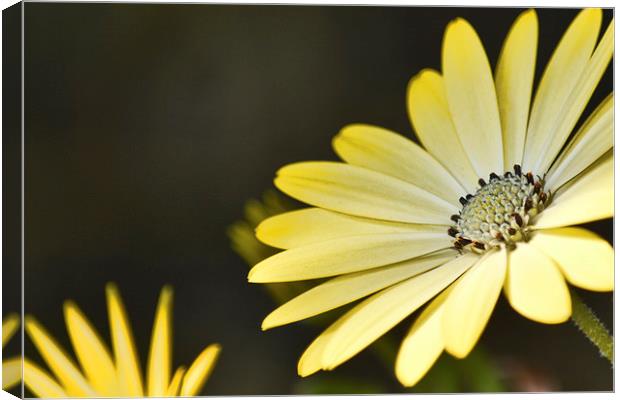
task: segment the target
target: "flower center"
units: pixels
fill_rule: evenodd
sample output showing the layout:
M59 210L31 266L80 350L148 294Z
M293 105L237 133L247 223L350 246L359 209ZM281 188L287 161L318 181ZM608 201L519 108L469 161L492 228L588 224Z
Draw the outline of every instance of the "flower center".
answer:
M463 207L459 214L450 216L455 224L449 228L448 232L450 236L454 237L454 247L460 251L465 250L482 253L502 245L514 247L516 242L527 241L530 228L528 224L530 220L544 209L550 194L544 191L544 179L539 177L534 178L531 172L523 174L520 165L514 165L514 172L508 171L502 177L491 172L488 183L481 178L478 182L480 186L474 195L469 194L459 199Z

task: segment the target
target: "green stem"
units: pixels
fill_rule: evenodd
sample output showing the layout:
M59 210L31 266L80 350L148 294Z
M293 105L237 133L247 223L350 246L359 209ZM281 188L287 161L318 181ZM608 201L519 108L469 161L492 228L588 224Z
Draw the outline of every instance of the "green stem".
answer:
M601 355L609 361L613 365L613 338L607 329L588 306L581 300L574 291L571 291L572 305L572 320L579 329L598 349Z

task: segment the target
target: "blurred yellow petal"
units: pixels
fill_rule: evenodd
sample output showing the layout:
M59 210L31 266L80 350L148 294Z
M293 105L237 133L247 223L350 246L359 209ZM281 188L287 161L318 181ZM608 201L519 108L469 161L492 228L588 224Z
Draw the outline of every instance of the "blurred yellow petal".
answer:
M2 361L2 390L8 390L16 385L21 382L22 366L22 359L19 355L15 357L7 358Z
M529 243L553 259L558 265L568 281L574 285L591 291L611 291L614 287L614 250L608 242L588 230L573 227L538 231Z
M506 251L503 247L500 251L486 253L477 264L468 271L464 275L455 285L446 301L443 313L443 333L446 350L455 357L462 358L466 357L474 347L483 331L494 308L505 280L507 259Z
M449 216L459 211L457 206L409 183L387 175L363 168L343 163L331 162L303 162L288 165L280 169L274 182L277 187L285 193L308 204L353 215L399 222L441 224L449 223Z
M25 330L44 360L66 390L68 396L87 397L95 397L96 393L75 365L57 343L33 317L27 315L25 318Z
M533 246L527 243L518 243L515 250L509 252L507 279L504 287L506 296L514 309L524 316L537 322L551 324L565 322L571 316L571 299L565 280L558 268L550 258Z
M51 377L44 371L35 364L26 359L24 361L24 384L36 397L45 398L66 398L77 395L64 391L62 387ZM94 395L89 397L95 397Z
M174 397L178 396L182 380L185 374L186 368L182 366L177 368L174 374L170 384L167 390L166 395L168 397Z
M165 286L161 292L158 304L152 333L150 350L147 369L147 390L148 396L158 397L165 396L167 390L170 382L171 357L172 349L171 317L172 297L173 292L171 286Z
M447 201L458 205L458 198L466 193L464 189L436 159L418 145L403 136L380 127L361 124L357 124L344 127L332 142L336 153L347 163L370 169L410 182L418 187L436 195Z
M4 318L2 322L2 347L6 346L5 345L15 333L19 326L20 320L19 315L15 313L11 313Z
M322 360L323 368L332 369L351 358L405 318L454 281L479 258L473 254L465 254L440 267L397 284L376 294L359 304L342 317L346 320L332 335L323 352Z
M560 190L554 197L549 207L544 210L533 222L533 229L544 229L574 225L612 217L614 209L613 158L611 154L579 176L572 182Z
M456 257L458 253L452 250L448 250L431 255L417 258L381 268L377 268L357 273L343 275L316 286L284 304L268 315L262 323L263 330L297 321L328 311L376 292L384 288L416 275L423 273Z
M444 350L444 343L442 327L442 318L445 306L445 301L450 290L446 289L430 303L416 320L402 342L396 358L395 371L397 378L401 384L407 387L413 387L419 380L423 378Z
M491 69L483 46L473 27L465 19L458 18L450 23L446 29L442 49L442 71L444 76L447 98L452 119L461 143L473 166L478 177L485 177L491 172L500 173L504 168L503 155L502 134L496 94Z
M545 178L545 186L553 192L580 173L611 149L613 145L614 114L614 96L612 92L597 108L589 117L568 145Z
M562 148L589 101L592 94L596 88L612 57L614 45L614 23L612 21L577 82L558 115L553 131L554 135L547 135L546 142L544 147L545 151L540 159L537 169L539 171L547 171L555 158Z
M143 397L143 387L140 366L129 322L120 295L116 286L110 283L106 287L106 294L111 335L116 363L119 386L119 390L129 397Z
M212 344L205 349L196 359L188 369L183 379L180 396L192 396L199 395L214 366L220 351L221 351L221 347L216 344Z
M521 164L523 156L534 74L535 70L538 35L538 20L535 10L528 10L519 15L504 42L496 69L495 79L500 117L503 136L504 171L512 170L515 164Z
M412 78L409 84L407 92L407 101L409 117L420 141L428 151L432 155L456 178L465 189L467 193L474 193L478 185L478 177L464 149L456 132L448 106L443 79L438 72L430 69L425 69Z
M452 247L451 238L445 233L434 233L414 232L412 233L374 234L348 237L287 250L264 260L252 268L248 275L249 282L279 282L303 280L326 277L349 273L387 265L409 259L438 250Z
M64 303L64 314L68 333L75 352L85 374L93 388L101 395L106 396L112 396L118 394L117 389L117 378L114 364L108 350L91 324L76 305L71 300Z
M446 232L448 228L446 225L429 225L398 223L357 217L318 208L307 208L281 214L264 220L256 229L256 237L263 242L271 246L284 249L294 248L340 238L368 234L419 232Z
M239 254L246 262L251 267L274 253L272 249L266 246L258 240L255 235L254 230L246 221L238 221L228 228L227 234L231 241L231 246L235 252Z
M601 9L585 9L574 19L559 43L546 67L537 90L532 107L526 140L523 166L525 171L531 171L542 176L545 171L538 168L546 163L547 158L555 158L557 151L553 153L547 148L549 139L555 135L555 129L558 125L558 117L573 91L589 60L595 45L599 32L602 16Z

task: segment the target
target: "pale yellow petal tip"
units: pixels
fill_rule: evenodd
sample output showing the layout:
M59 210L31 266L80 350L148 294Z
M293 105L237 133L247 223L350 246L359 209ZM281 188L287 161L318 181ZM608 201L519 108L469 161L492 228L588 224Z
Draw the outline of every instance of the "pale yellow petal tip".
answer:
M312 368L307 365L304 361L303 355L302 357L299 361L297 367L297 373L300 377L304 378L309 376L312 375L322 369L316 367L316 366Z
M423 376L416 377L408 375L408 374L398 368L396 368L395 373L397 380L400 382L402 386L410 388L411 387L415 386Z
M455 32L475 31L472 25L465 19L461 17L457 17L451 21L447 24L444 37L450 34L457 33Z
M270 279L269 271L265 271L263 260L254 266L248 273L248 282L253 283L269 283L274 281Z
M409 94L415 85L415 84L430 77L440 77L441 75L438 71L431 68L424 68L414 75L410 80L408 84L407 91Z
M114 282L108 282L105 287L105 291L108 298L112 298L117 299L120 297L118 287Z
M211 370L216 363L222 351L222 346L218 343L213 343L206 347L203 351L200 356L210 357L210 361L206 366L206 372L210 374Z
M214 357L216 357L221 353L222 349L222 348L221 344L217 343L213 343L211 344L205 348L204 352L206 352L208 350L214 353Z
M563 313L555 313L547 315L538 315L529 313L525 310L520 309L512 305L515 310L523 316L531 320L539 323L552 325L555 324L560 324L565 322L571 317L572 313L572 307L569 303L568 305Z
M167 304L168 303L172 300L173 292L173 287L169 284L167 284L162 287L160 294L160 301Z
M352 123L346 125L340 129L340 131L333 137L332 142L332 146L335 147L336 142L348 137L355 137L357 132L359 132L359 130L377 128L376 126L364 123Z
M370 125L363 123L350 123L341 128L339 132L336 136L342 135L346 136L346 134L354 130L355 130L367 127Z
M79 308L76 303L72 300L69 299L64 301L63 305L63 309L65 316L69 315L70 314L79 313Z
M256 238L257 239L261 242L265 244L269 245L269 236L270 230L269 228L270 224L269 220L273 219L272 218L268 218L264 220L254 229L254 234Z
M538 17L535 9L528 9L520 14L515 21L512 26L511 31L518 29L517 27L531 27L536 32L538 32Z
M538 20L537 13L535 9L528 9L520 14L517 19L520 20L528 19L532 19L532 18L537 22Z
M395 376L402 386L407 387L412 387L419 383L426 375L435 364L436 359L425 365L418 365L414 366L397 356L395 368ZM441 354L440 352L437 357Z
M257 267L255 266L248 272L247 279L249 283L260 283L260 280L257 280L256 277L256 273L255 268Z
M586 23L592 26L596 27L600 27L602 20L603 12L602 14L602 9L598 8L585 8L574 18L573 23L579 22L580 23Z
M6 315L3 320L3 325L8 323L11 324L19 323L20 318L19 314L15 313L10 313Z
M276 172L276 178L273 183L276 183L278 177L285 176L286 176L289 171L299 165L304 163L304 161L300 161L302 162L298 162L287 164L279 168ZM275 186L279 188L277 185Z
M24 317L24 323L26 330L31 330L29 329L35 328L40 326L36 318L33 316L29 314L26 314Z
M72 321L77 318L84 319L83 314L75 302L71 300L66 300L63 304L63 310L65 318L68 324Z
M4 318L2 322L2 346L4 346L14 335L18 328L20 324L20 316L16 313L8 313Z
M446 343L445 351L451 355L459 359L463 359L467 357L470 353L473 348L461 348L453 346L452 346L448 343Z
M282 173L283 174L287 172L282 170L287 167L282 167L276 172L276 176L273 181L274 186L278 189L284 193L286 193L286 187L285 178L282 177Z
M264 331L283 325L277 321L277 316L273 314L275 314L275 311L266 316L265 318L262 322L261 326L261 330Z
M602 8L592 7L590 8L584 8L578 15L578 16L585 15L592 18L602 18Z

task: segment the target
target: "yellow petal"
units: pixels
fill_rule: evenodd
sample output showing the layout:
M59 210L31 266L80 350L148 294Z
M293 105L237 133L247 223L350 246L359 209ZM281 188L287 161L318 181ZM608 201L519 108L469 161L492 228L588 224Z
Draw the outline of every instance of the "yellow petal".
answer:
M533 246L526 243L519 243L514 251L509 252L508 271L504 289L507 297L513 308L524 316L538 322L551 324L565 322L571 316L571 301L569 291L564 279L558 268L550 258Z
M68 333L75 352L85 374L93 388L100 396L111 396L118 395L117 388L117 379L114 364L108 350L91 324L77 306L77 305L70 301L64 303L64 314Z
M524 170L531 171L542 176L546 170L541 169L549 157L552 161L557 154L558 149L554 152L550 151L547 140L556 136L556 130L560 121L558 117L562 112L564 105L569 99L590 58L599 33L602 15L601 9L584 9L573 21L562 38L545 69L534 100L527 135L524 156Z
M584 170L612 148L613 144L613 137L614 121L613 123L614 96L612 92L597 108L586 121L568 145L545 178L545 187L554 191L573 178Z
M447 288L430 303L416 320L402 342L396 359L395 370L397 378L401 384L407 387L412 387L423 378L444 350L444 343L442 327L442 319L446 298L451 289Z
M86 397L92 397L97 396L95 392L75 365L56 342L33 317L27 315L25 318L25 330L44 360L66 390L69 396Z
M466 193L463 188L438 161L418 145L403 136L383 128L369 125L355 124L343 128L333 141L333 146L337 154L347 163L374 170L409 182L452 203L458 204L458 199Z
M279 253L262 261L252 268L248 277L249 281L257 283L295 281L327 277L379 267L409 259L453 246L447 233L436 233L414 232L410 233L378 234L353 236L329 241L292 249Z
M158 304L152 333L150 350L147 369L147 390L148 396L160 397L165 395L170 382L171 356L171 338L172 334L171 329L171 318L172 296L173 292L171 286L165 286L161 292Z
M19 315L15 313L11 313L4 318L2 322L2 348L7 343L14 334L19 326L19 322L20 320Z
M72 396L69 392L65 392L61 386L51 377L44 371L35 364L26 359L24 361L24 385L36 396L42 398L66 398Z
M381 268L377 268L367 271L340 276L318 285L287 302L268 315L262 323L263 330L297 321L325 312L364 297L408 278L425 272L455 257L458 253L452 250L448 250Z
M349 359L362 350L417 309L455 280L477 260L478 256L471 254L465 254L458 258L421 275L416 276L382 291L376 294L359 304L342 317L345 321L332 335L323 352L322 357L323 368L332 369Z
M288 165L280 169L274 183L280 190L297 199L312 205L353 215L399 222L442 224L449 222L449 215L459 211L456 206L430 193L402 180L367 169L343 163L329 162L302 162Z
M546 171L562 148L589 101L592 94L596 88L613 55L614 26L612 21L581 75L563 107L557 117L553 135L547 135L547 140L545 146L546 151L543 153L538 165L537 170L542 171Z
M538 36L538 22L536 12L531 9L520 14L511 29L503 45L497 66L495 80L503 138L504 170L508 171L512 169L515 164L521 164L523 155L535 67Z
M21 382L22 366L22 360L20 356L17 356L2 360L2 390L8 390L16 385Z
M167 390L166 395L168 397L174 397L178 396L182 380L185 374L186 368L180 365L177 369L174 374L170 384Z
M529 243L553 259L558 265L568 281L574 285L588 290L599 291L611 291L614 287L614 251L609 243L592 232L579 228L562 228L538 231Z
M419 139L424 146L460 183L468 193L474 193L478 186L478 177L470 161L465 152L454 127L448 106L443 79L438 72L426 68L412 78L409 84L407 98L409 116Z
M489 63L483 46L473 27L465 20L460 18L451 22L446 29L442 50L442 71L444 76L446 91L450 112L461 143L479 177L485 177L491 172L502 171L504 167L503 156L502 134L495 88Z
M455 357L462 358L466 357L474 347L484 329L496 303L505 280L507 259L506 251L502 249L499 251L487 253L476 265L466 272L454 288L446 301L443 318L443 332L446 350Z
M124 393L127 397L143 397L143 387L140 366L131 330L124 306L116 285L110 283L106 285L106 293L109 321L116 365L119 385L119 390Z
M374 219L362 218L334 212L318 208L307 208L281 214L264 220L256 229L256 237L263 242L273 247L285 249L293 248L340 238L369 234L418 232L422 231L431 232L446 232L449 226L411 224L382 221Z
M213 369L221 348L218 344L213 344L204 349L203 351L196 359L189 368L185 374L182 385L180 396L194 396L199 394Z
M323 368L322 358L323 360L323 353L327 344L331 340L333 333L348 319L346 314L334 322L313 341L301 356L297 367L298 373L301 377L305 377L315 373Z
M592 167L558 192L553 198L551 204L534 221L534 229L544 229L574 225L612 217L614 208L613 165L613 157L609 156Z

